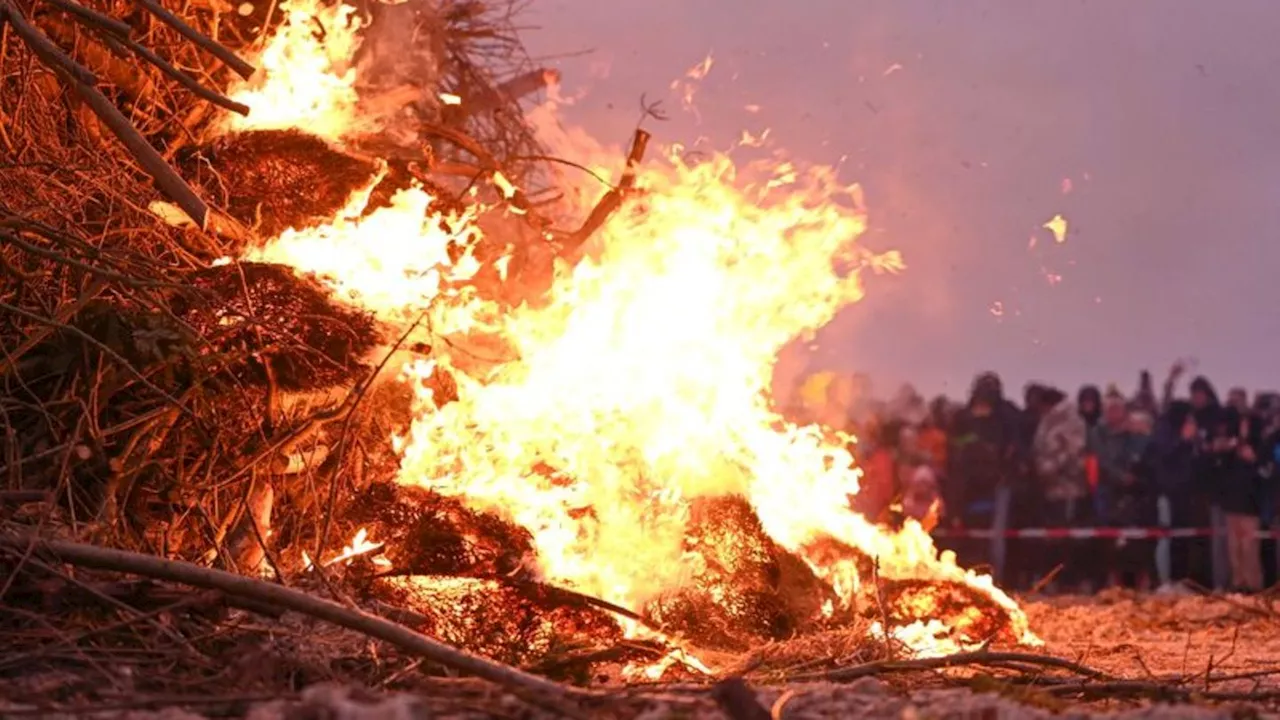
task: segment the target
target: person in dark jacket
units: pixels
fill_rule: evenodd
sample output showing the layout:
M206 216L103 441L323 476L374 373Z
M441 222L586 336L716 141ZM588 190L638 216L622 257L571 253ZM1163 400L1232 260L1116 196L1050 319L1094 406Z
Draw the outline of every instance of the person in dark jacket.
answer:
M1259 501L1261 526L1265 530L1275 531L1278 512L1277 504L1280 500L1280 405L1275 398L1266 397L1257 414L1261 421L1258 471L1259 479ZM1277 551L1277 541L1263 544L1263 565L1264 587L1271 587L1280 581L1280 555Z
M1241 414L1235 405L1229 405L1219 414L1209 436L1209 455L1214 477L1218 485L1216 494L1226 522L1226 541L1230 572L1230 587L1237 591L1255 591L1261 589L1262 580L1259 542L1257 536L1259 512L1257 500L1258 475L1257 470L1259 457L1257 449L1261 442L1260 432L1255 430L1256 425L1248 415Z
M1102 411L1102 396L1098 387L1093 385L1086 385L1080 389L1077 395L1077 408L1090 430L1097 425L1101 417Z
M1167 529L1193 526L1192 486L1198 429L1191 404L1185 401L1171 401L1166 410L1156 423L1152 439L1148 446L1144 464L1151 470L1155 494L1158 526ZM1173 583L1190 577L1190 552L1173 552L1175 540L1167 537L1159 539L1156 546L1156 565L1161 589L1168 591L1173 588ZM1179 550L1188 550L1188 539L1177 540Z
M1019 410L1004 397L1002 382L994 373L984 373L974 380L968 404L955 417L948 456L950 465L945 500L954 527L989 527L993 534L988 550L988 560L998 583L1004 574L1006 542L1004 533L1008 527L1013 490L1023 460L1020 454L1022 428Z
M1193 500L1197 505L1208 509L1208 524L1212 532L1209 545L1209 555L1207 565L1210 572L1208 576L1201 575L1198 580L1218 590L1225 589L1229 581L1230 559L1228 555L1226 517L1223 509L1221 491L1226 485L1222 476L1225 469L1221 456L1211 446L1211 435L1218 426L1224 409L1211 382L1203 376L1197 376L1190 385L1190 400L1198 431L1198 437L1193 490Z
M1161 410L1159 401L1156 395L1153 380L1150 372L1146 370L1141 370L1138 389L1130 405L1130 409L1141 410L1147 413L1154 418L1158 416Z

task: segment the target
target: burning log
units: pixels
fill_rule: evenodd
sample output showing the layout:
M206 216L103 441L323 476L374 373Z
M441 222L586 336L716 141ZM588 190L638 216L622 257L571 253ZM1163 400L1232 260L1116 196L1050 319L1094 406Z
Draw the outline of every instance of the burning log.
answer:
M384 601L413 612L411 618L402 613L400 620L407 620L421 632L456 646L465 647L497 661L520 666L526 666L546 659L561 647L588 645L610 647L622 639L621 628L611 616L593 607L562 604L555 596L540 592L536 585L506 583L500 580L445 576L414 575L379 579L374 586L374 593Z
M1012 643L1018 642L1008 611L998 605L988 596L958 582L908 579L904 580L887 580L882 582L886 610L890 623L896 626L903 626L932 619L945 618L951 636L970 646L995 640Z
M255 229L262 238L272 238L289 228L303 229L327 223L346 206L355 191L368 187L380 171L378 164L339 150L323 140L299 129L246 131L225 136L207 145L184 149L177 162L191 182L236 220Z
M287 266L257 263L242 263L209 268L192 274L190 283L197 293L174 302L174 314L207 340L209 350L240 380L261 384L272 382L281 390L306 391L341 385L366 368L361 360L382 340L374 318L332 300L332 293L315 281L299 276Z
M645 608L645 614L666 631L680 633L701 647L742 651L754 643L782 639L817 621L824 601L835 596L800 559L782 549L766 535L754 510L743 497L699 498L692 505L686 549L700 557L702 566L689 586L660 595Z
M850 563L857 583L852 590L852 610L870 620L887 622L891 627L900 627L937 620L943 620L949 636L966 646L994 640L1019 642L1013 621L1008 611L982 592L962 583L945 579L884 578L879 576L875 559L863 551L830 538L824 538L806 545L805 555L821 566L832 567L841 562Z
M417 575L465 576L479 578L507 577L524 566L534 554L531 536L527 530L495 515L469 509L460 499L447 497L425 490L386 483L373 484L348 508L346 517L352 523L370 528L371 534L385 542L387 549L384 553L398 573Z

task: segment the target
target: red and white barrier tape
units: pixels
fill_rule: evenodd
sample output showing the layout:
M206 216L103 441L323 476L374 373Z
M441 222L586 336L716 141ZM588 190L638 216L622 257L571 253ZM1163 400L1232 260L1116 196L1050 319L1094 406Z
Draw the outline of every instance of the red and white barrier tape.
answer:
M1005 530L1002 535L1007 538L1048 539L1124 539L1128 540L1170 538L1210 537L1214 534L1212 528L1150 528L1132 527L1124 528L1102 527L1084 527L1080 528L1026 528ZM995 531L983 528L937 528L931 534L937 538L991 538L995 536ZM1280 530L1258 530L1256 536L1263 539L1280 537Z

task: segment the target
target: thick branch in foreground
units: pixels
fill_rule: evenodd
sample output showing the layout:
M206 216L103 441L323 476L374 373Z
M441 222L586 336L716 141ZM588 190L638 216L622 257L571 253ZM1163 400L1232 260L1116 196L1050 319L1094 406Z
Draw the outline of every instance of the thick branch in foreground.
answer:
M220 591L228 595L257 601L308 615L389 643L401 649L453 669L487 680L533 700L555 703L561 711L576 715L577 708L566 702L575 696L585 698L592 695L481 657L434 640L386 619L290 588L249 577L143 554L72 542L42 539L31 535L0 536L0 547L22 558L32 552L80 567L128 573Z
M76 82L69 77L71 86L80 96L103 123L127 148L135 159L156 183L158 187L182 209L201 230L207 229L209 208L187 183L149 143L119 110L94 86Z

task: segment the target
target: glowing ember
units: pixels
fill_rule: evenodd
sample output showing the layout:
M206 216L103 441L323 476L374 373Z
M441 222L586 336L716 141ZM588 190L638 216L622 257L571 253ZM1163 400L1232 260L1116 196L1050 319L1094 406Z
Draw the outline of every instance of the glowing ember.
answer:
M375 552L383 547L383 543L373 543L368 540L368 531L362 527L357 532L348 546L344 547L339 555L321 564L326 567L344 563L348 563L355 558ZM303 568L310 569L314 567L314 562L305 550L301 553ZM388 568L391 564L385 557L377 556L372 558L373 564Z
M839 184L831 168L800 169L788 163L738 168L724 155L691 166L676 158L637 170L641 200L624 205L595 236L589 256L571 269L560 267L546 301L498 314L453 283L474 276L480 265L469 253L450 253L474 241L473 217L440 218L422 189L401 191L388 206L361 217L367 193L360 193L332 224L302 232L289 230L252 256L324 275L343 298L401 326L427 312L437 334L479 331L498 338L512 357L479 371L447 342L436 346L434 361L409 364L402 371L418 391L416 419L398 445L403 455L398 482L425 487L508 517L531 532L543 579L634 608L661 592L686 586L707 562L687 541L691 503L698 498L738 495L749 501L768 537L809 564L848 609L863 584L857 559L815 549L830 539L876 561L882 580L917 579L966 587L1009 614L1016 638L1034 643L1021 610L990 579L959 568L950 553L939 555L926 531L912 519L897 531L874 525L849 509L860 475L848 449L852 438L785 422L769 403L775 357L794 338L816 330L862 296L861 271L900 268L897 254L874 256L854 244L866 227L859 189ZM268 45L261 62L268 74L257 88L235 96L254 108L249 122L292 123L335 139L358 123L347 58L355 46L349 8L322 10L294 2L287 23ZM953 632L966 618L944 616L889 631L921 654L960 648ZM457 379L459 399L438 408L426 381L442 367ZM577 144L556 149L593 167L618 166L619 154ZM318 12L329 12L329 36L322 45L303 27ZM376 549L361 533L334 563ZM595 199L595 187L570 194L583 212ZM510 199L517 189L496 172L491 180ZM711 67L710 57L688 76L700 80Z
M1068 227L1068 222L1061 214L1057 214L1043 225L1044 228L1049 230L1053 235L1057 243L1065 243Z

